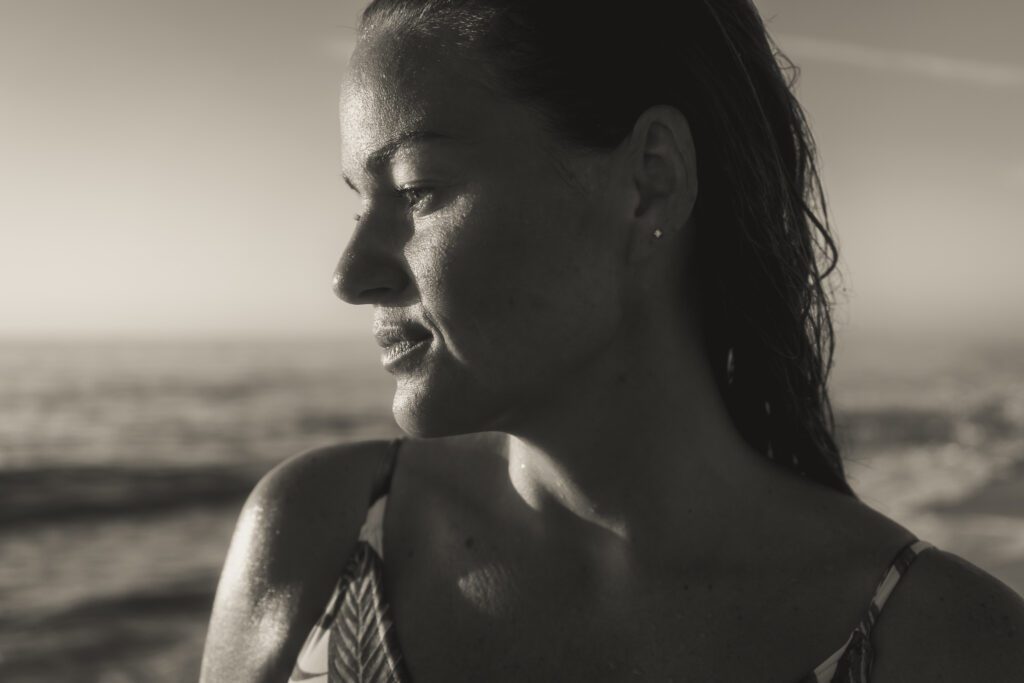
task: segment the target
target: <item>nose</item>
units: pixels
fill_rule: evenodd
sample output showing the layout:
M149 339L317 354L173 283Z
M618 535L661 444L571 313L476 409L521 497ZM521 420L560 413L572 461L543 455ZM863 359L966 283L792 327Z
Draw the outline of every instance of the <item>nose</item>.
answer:
M357 225L353 235L342 254L335 270L333 280L333 290L336 296L350 304L363 304L378 303L395 297L408 287L409 279L402 259L384 244L374 241L371 231L364 225Z

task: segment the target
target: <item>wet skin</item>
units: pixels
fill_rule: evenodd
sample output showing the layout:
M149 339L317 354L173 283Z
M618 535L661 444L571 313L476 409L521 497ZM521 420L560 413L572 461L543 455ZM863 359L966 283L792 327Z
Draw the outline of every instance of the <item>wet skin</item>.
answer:
M342 97L342 169L361 200L361 215L338 265L335 290L347 303L373 305L377 322L430 341L388 367L396 381L393 413L409 435L447 437L407 442L393 478L385 528L385 581L400 641L415 683L447 681L796 680L839 647L860 618L880 573L911 534L861 502L791 474L746 446L728 417L704 356L694 298L691 208L699 191L691 131L679 111L660 105L644 111L618 148L597 152L567 147L533 110L488 86L479 55L432 40L382 30L359 39ZM386 443L329 446L295 457L266 476L246 503L218 590L203 664L203 681L280 681L290 672L303 640L327 603L340 563L351 551L381 470ZM960 558L936 551L923 554L881 619L874 640L880 654L873 683L1020 679L1024 608L1007 588Z
M408 67L426 57L414 48L361 44L342 97L343 165L347 179L358 190L362 204L356 230L338 266L337 291L347 302L375 304L379 320L412 320L426 327L432 336L431 348L424 361L395 374L397 383L394 407L398 422L413 435L438 435L509 426L523 406L544 395L553 382L585 364L609 345L623 319L621 233L608 221L610 197L585 184L602 159L562 149L541 130L537 116L529 109L500 100L465 72L466 65L455 59L434 70ZM366 159L391 141L420 133L396 150L389 163L367 170Z
M808 508L850 517L856 504L782 472L745 446L726 416L701 350L688 271L690 216L696 191L696 163L686 121L671 108L653 108L615 151L589 152L564 146L533 110L488 89L472 59L400 36L381 34L359 42L342 98L343 169L362 204L356 230L338 265L336 291L348 303L373 305L382 323L411 323L430 332L429 349L395 368L394 413L400 425L414 436L444 436L492 430L509 435L469 441L474 460L459 460L460 440L418 453L412 445L395 482L389 525L388 579L406 652L422 680L446 680L471 671L494 678L493 662L520 661L502 675L570 675L562 661L546 656L554 642L583 654L574 671L579 680L616 680L631 661L645 660L650 681L671 671L709 672L721 664L740 633L763 643L762 665L800 674L845 637L844 615L857 613L885 552L906 534L895 525L872 517L873 554L837 579L859 591L836 603L841 613L832 631L817 629L819 647L778 656L769 623L747 616L742 606L756 598L778 606L794 596L795 576L805 580L802 596L824 595L833 585L805 574L827 545L793 563L793 546L828 533L829 524L806 516ZM832 543L833 557L855 555L845 534L846 547ZM446 654L472 643L472 651L454 660ZM671 649L670 642L701 642L701 647ZM448 629L433 628L438 614L444 614Z

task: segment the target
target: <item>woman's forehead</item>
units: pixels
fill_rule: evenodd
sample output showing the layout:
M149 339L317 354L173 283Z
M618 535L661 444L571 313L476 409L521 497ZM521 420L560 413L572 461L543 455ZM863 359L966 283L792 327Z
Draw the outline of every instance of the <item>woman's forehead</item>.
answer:
M354 87L363 87L395 95L405 94L420 98L433 92L441 93L447 98L475 98L493 89L494 79L488 76L490 71L478 50L443 35L423 34L397 30L368 32L358 39L351 58L347 82Z
M530 109L496 93L494 89L485 85L485 73L464 50L440 52L430 43L419 40L404 44L392 37L371 37L360 39L341 90L340 112L343 148L351 155L360 156L367 155L388 141L413 130L426 130L455 139L481 141L494 136L506 137L513 132L522 135L537 127L534 114Z

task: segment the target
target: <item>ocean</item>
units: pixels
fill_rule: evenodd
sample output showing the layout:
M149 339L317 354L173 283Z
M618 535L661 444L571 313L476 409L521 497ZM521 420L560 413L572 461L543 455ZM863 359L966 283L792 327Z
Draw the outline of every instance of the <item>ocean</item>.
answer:
M289 455L326 443L399 434L390 414L391 380L381 369L371 340L98 341L0 342L0 679L6 683L70 681L88 683L195 681L214 587L240 504L260 475ZM864 500L938 546L965 557L1024 593L1024 345L929 343L865 338L841 344L833 384L839 434L852 484Z

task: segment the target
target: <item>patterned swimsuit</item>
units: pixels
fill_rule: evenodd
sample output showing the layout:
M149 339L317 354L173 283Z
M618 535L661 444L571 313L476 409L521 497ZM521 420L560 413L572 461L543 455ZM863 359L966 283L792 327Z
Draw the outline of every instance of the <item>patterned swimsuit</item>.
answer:
M398 644L389 606L383 591L383 523L387 497L385 492L369 508L355 550L346 565L322 616L310 633L297 659L288 683L412 683ZM884 605L898 583L918 554L932 546L927 542L914 540L902 548L881 578L863 618L840 648L797 683L869 683L874 654L870 635ZM392 471L400 440L396 440L391 447L391 465Z

